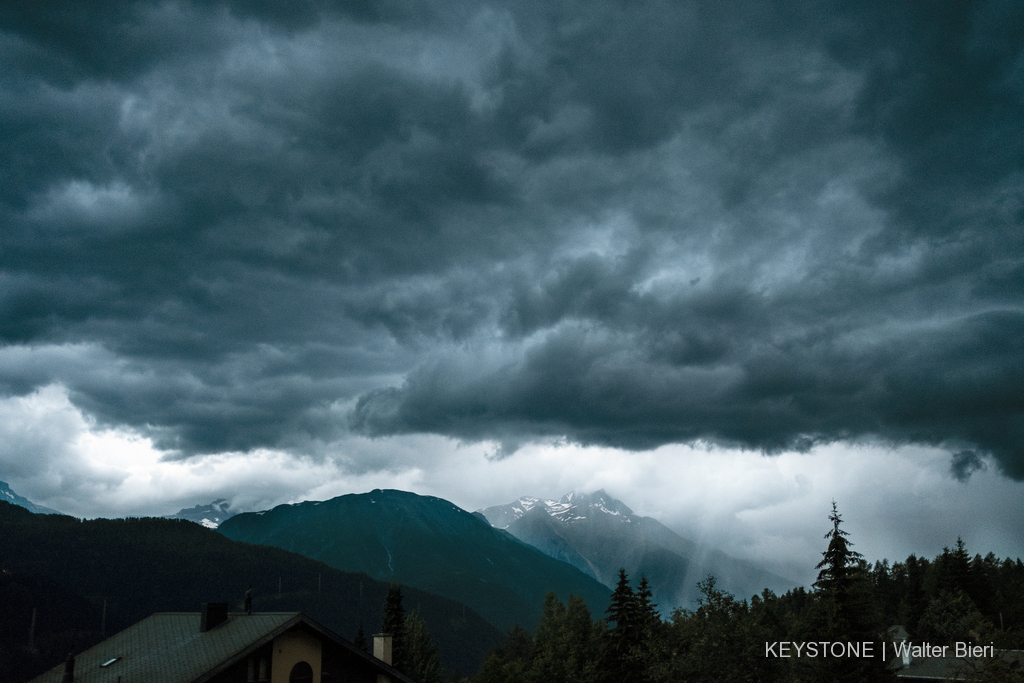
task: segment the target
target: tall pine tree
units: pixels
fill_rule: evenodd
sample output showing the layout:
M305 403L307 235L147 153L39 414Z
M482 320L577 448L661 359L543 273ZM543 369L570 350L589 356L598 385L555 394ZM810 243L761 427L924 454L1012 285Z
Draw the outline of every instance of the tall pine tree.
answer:
M610 605L607 611L609 620L615 624L607 633L603 645L598 681L610 683L624 681L642 683L650 679L649 669L652 644L657 637L661 622L651 598L651 591L646 578L642 578L637 592L631 587L625 569L620 569L617 586L612 595Z
M817 679L824 681L892 681L892 675L880 654L884 627L874 603L866 566L862 560L862 555L852 549L847 532L841 528L842 519L834 500L829 518L834 527L824 536L829 542L822 560L816 567L820 571L814 585L817 590L817 619L813 620L813 629L818 632L816 640L861 644L867 642L874 643L875 657L823 658L814 660L812 664Z
M845 611L849 606L849 598L852 590L857 562L862 558L861 554L852 550L852 542L847 541L848 533L840 528L842 518L838 512L836 502L832 500L832 511L828 519L833 523L833 528L824 537L829 540L828 548L823 553L823 560L815 567L820 570L814 586L824 595L834 599Z
M649 651L650 645L658 636L658 630L662 624L660 616L656 610L657 604L652 602L653 594L646 576L642 576L635 594L635 618L637 622L637 634L640 650L645 653Z
M605 636L601 654L598 680L602 683L614 683L631 680L630 650L636 641L634 617L636 598L624 569L620 569L618 583L611 597L610 605L607 611L609 621L614 623Z
M392 663L394 667L403 673L407 673L406 640L405 615L402 600L401 587L397 584L392 584L389 588L385 602L382 627L383 633L392 635Z

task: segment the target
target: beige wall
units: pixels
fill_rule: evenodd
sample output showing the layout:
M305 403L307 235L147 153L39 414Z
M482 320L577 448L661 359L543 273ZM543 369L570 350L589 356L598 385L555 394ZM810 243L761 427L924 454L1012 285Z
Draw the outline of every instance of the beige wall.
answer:
M322 646L319 639L300 630L294 629L283 634L274 640L273 645L271 676L271 683L288 683L289 675L293 666L300 661L306 661L313 669L313 683L321 683L322 659Z

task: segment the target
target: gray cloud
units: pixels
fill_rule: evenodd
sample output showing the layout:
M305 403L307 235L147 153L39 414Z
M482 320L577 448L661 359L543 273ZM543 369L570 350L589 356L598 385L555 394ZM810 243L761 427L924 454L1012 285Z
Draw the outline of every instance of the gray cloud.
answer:
M515 444L550 437L636 449L703 439L775 452L833 441L879 438L993 455L1004 474L1024 479L1024 308L1024 79L1020 8L1010 2L879 7L821 2L722 8L719 3L507 3L502 5L375 3L134 3L118 5L55 2L0 10L0 89L0 344L0 386L10 396L61 383L76 406L104 424L134 428L183 455L273 447L309 452L351 430L368 435L430 433ZM967 477L975 461L956 456L952 473Z

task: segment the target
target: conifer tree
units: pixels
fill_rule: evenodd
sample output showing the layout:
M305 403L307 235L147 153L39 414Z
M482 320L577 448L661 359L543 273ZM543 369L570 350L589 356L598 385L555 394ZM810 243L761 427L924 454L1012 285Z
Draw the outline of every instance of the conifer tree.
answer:
M553 681L571 681L575 683L589 683L594 680L598 651L598 640L595 634L593 620L584 600L578 596L570 596L567 605L562 604L552 591L546 596L543 608L543 616L537 630L528 679L532 683L549 683Z
M600 652L600 630L595 630L595 623L583 598L570 594L566 609L562 631L567 645L568 669L571 681L582 683L589 683L595 680L598 656ZM603 630L603 623L598 627Z
M634 635L636 604L636 596L629 582L628 576L624 569L620 569L618 583L611 597L610 605L607 611L610 621L615 622L615 626L612 628L613 640L617 641L627 649L632 643Z
M898 613L899 618L898 622L904 625L910 633L916 633L919 622L928 604L928 600L925 588L925 578L929 568L929 561L925 558L919 559L912 553L906 560L906 581L904 586Z
M401 587L397 584L392 584L389 588L385 603L382 628L384 633L392 635L392 664L400 671L407 674L405 615L402 600Z
M657 631L661 624L661 619L656 609L657 605L652 602L653 595L647 578L642 576L635 594L635 617L637 621L637 633L642 650L649 649L649 644L658 636Z
M848 643L875 642L874 650L881 652L882 627L874 603L866 567L859 552L852 550L848 532L841 529L842 518L834 500L829 518L834 527L824 536L830 541L821 561L816 567L820 570L814 586L818 589L818 618L812 621L814 630L820 631L820 639ZM825 658L812 662L816 678L825 681L880 681L891 680L892 676L881 657L868 658Z
M653 595L647 578L642 576L635 593L634 614L634 640L631 651L631 664L634 670L634 681L646 681L651 679L652 662L657 650L657 645L660 639L662 623L659 615L656 609L657 605L652 601Z
M636 654L639 648L640 638L640 618L637 597L629 582L625 569L620 569L618 583L611 597L610 605L607 611L609 620L615 624L606 634L602 649L599 681L610 683L641 680L636 669Z
M546 595L542 610L542 618L537 628L533 654L530 680L536 682L561 680L565 678L566 659L562 632L565 614L565 607L558 598L556 592L550 592Z
M842 518L838 512L836 502L832 500L832 512L828 518L833 524L833 528L825 535L825 539L830 539L828 547L823 553L823 559L816 567L819 571L818 578L814 585L825 594L844 599L849 593L852 585L855 566L857 561L862 558L861 554L851 549L852 542L847 541L848 533L840 528Z
M405 654L407 670L404 672L419 683L441 683L441 670L437 651L424 621L414 611L406 616L404 625L405 637Z
M518 624L506 634L503 645L488 656L475 680L475 683L527 683L531 667L534 648L533 639L525 629Z

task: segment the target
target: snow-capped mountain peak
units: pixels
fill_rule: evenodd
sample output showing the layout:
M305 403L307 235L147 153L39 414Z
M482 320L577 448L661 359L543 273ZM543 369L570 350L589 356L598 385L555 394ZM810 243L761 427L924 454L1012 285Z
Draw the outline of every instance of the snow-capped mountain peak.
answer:
M501 528L552 557L571 564L611 588L617 584L620 568L634 578L645 577L650 581L656 603L667 611L679 607L692 608L699 596L696 585L709 574L714 575L724 590L739 595L759 594L765 587L785 593L793 584L751 563L729 557L717 549L696 543L681 536L654 519L634 514L631 509L602 490L587 494L570 492L558 500L523 497L510 504L491 507L479 512L494 526Z
M0 500L22 507L36 514L64 514L56 510L39 505L15 493L6 482L0 481Z
M529 496L521 497L511 504L491 507L480 512L497 528L507 529L511 524L533 510L539 508L558 521L565 524L571 524L601 516L616 517L623 523L633 523L633 511L623 503L613 498L602 489L590 494L584 494L574 491L568 493L558 500L542 499Z

